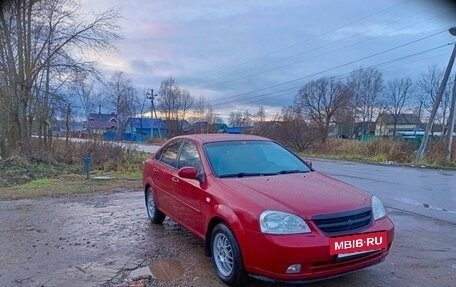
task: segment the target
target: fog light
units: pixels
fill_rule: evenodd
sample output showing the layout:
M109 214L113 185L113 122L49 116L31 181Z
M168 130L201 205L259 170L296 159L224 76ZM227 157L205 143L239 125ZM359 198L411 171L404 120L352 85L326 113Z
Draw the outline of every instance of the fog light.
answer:
M287 268L286 274L287 273L299 273L301 270L301 264L293 264L291 265Z

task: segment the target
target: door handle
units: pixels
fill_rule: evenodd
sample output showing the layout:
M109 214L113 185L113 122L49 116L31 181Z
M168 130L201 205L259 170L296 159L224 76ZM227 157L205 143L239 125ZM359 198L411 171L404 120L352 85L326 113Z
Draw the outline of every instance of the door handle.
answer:
M172 181L176 183L179 183L179 179L175 177L172 177Z
M153 168L153 172L158 172L159 171L158 168Z

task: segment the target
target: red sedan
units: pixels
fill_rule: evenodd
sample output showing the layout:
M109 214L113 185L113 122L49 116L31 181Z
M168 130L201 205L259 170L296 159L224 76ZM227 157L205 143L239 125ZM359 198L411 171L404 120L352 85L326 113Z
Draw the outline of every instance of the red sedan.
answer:
M306 282L336 276L379 263L387 257L394 235L394 225L386 215L385 208L378 198L347 184L313 170L311 165L279 144L263 137L240 135L207 134L176 137L170 140L144 164L143 175L147 212L151 222L160 223L168 216L205 241L205 253L212 258L217 275L228 285L237 285L249 275L260 279L287 282Z

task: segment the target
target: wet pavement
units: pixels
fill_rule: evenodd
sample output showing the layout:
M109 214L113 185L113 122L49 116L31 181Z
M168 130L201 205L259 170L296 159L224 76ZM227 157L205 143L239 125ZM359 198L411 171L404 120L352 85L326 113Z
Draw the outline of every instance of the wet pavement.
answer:
M403 167L387 165L373 165L342 161L314 159L312 164L316 170L321 171L329 175L373 193L381 199L386 206L413 212L419 214L433 218L447 221L456 224L456 171L435 169Z
M0 287L25 286L210 286L219 287L224 286L216 277L210 258L204 257L203 242L169 219L162 225L149 224L145 211L142 191L125 191L121 192L29 200L0 201ZM396 225L396 238L389 256L384 263L345 276L305 286L454 286L456 279L456 224L394 209L389 209L390 216ZM260 287L283 286L258 281L251 279L246 286Z

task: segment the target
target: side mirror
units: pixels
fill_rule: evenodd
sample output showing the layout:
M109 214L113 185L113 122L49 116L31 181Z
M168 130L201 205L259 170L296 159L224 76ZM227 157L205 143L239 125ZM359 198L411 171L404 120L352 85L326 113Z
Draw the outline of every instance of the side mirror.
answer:
M190 179L194 179L199 181L202 187L205 186L206 186L206 176L204 172L200 172L200 174L195 167L182 167L178 172L178 176L182 178Z
M195 167L182 167L178 172L178 176L182 178L191 179L199 179L198 176L198 172Z

